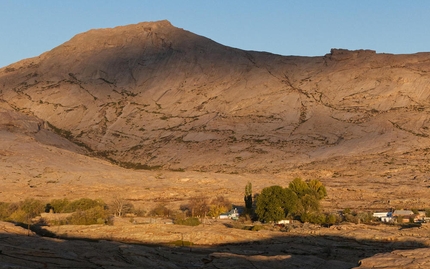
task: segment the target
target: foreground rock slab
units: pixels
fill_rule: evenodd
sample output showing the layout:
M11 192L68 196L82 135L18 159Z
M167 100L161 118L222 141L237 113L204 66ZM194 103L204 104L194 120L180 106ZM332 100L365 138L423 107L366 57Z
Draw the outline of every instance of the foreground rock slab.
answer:
M419 269L430 268L430 248L423 248L425 249L405 250L400 250L389 253L378 254L370 258L364 259L359 262L360 266L355 268L360 269L368 269L372 268L376 269L381 268L386 268Z
M41 237L13 224L0 222L0 268L332 268L336 269L359 268L428 268L430 260L429 243L429 227L425 226L421 229L399 230L394 227L357 225L343 225L327 228L309 225L297 225L288 232L280 232L275 229L261 230L257 232L230 228L223 222L194 227L162 224L157 225L153 224L136 225L123 223L112 226L99 225L83 226L65 226L41 227L52 233L56 233L57 238ZM176 244L182 239L186 242L193 242L192 246Z

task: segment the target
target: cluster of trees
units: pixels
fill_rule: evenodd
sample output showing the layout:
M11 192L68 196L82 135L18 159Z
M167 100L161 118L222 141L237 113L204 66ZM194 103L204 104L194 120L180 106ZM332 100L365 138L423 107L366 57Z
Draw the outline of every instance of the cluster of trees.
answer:
M159 204L147 213L143 210L135 209L132 203L120 197L114 197L112 202L108 204L99 199L82 198L77 200L59 199L53 199L47 203L43 201L34 199L27 199L23 201L12 203L0 202L0 220L7 221L30 224L34 218L44 212L65 213L72 213L67 218L49 224L62 225L66 224L83 225L109 223L112 216L116 216L120 217L130 213L139 216L147 215L157 217L171 217L175 219L175 223L189 225L196 225L199 221L198 217L217 217L222 213L229 211L232 207L232 203L226 198L222 196L218 196L210 200L204 197L192 197L187 204L181 205L180 209L175 211L170 209L164 204Z
M47 203L40 200L32 199L26 199L23 201L11 203L0 202L0 220L7 221L11 221L20 223L31 224L32 219L44 212L67 213L72 213L68 217L54 224L62 225L66 224L83 225L108 223L109 217L116 213L116 209L115 204L107 205L104 201L97 199L82 198L74 201L66 199L54 199ZM134 210L133 206L128 205L122 208L126 211Z
M210 200L208 198L199 196L200 197L192 197L187 204L182 204L178 210L172 210L167 207L166 204L161 203L157 205L151 210L150 210L148 215L156 217L169 217L173 219L175 224L186 225L194 226L200 224L199 218L208 217L218 217L222 213L229 211L232 207L232 203L228 199L223 196L218 196Z
M0 220L7 221L12 221L16 222L27 223L33 218L45 211L45 204L38 200L32 199L26 199L26 200L14 203L0 202Z
M303 221L318 222L325 222L327 217L326 215L320 213L320 200L327 196L326 187L318 180L303 181L301 178L296 178L290 183L288 187L284 188L280 186L272 186L264 188L256 198L255 212L259 220L265 222L278 221L287 218L299 218ZM328 217L332 218L328 221L335 221L332 217L328 216Z
M218 217L222 213L229 211L232 207L232 203L228 199L223 196L218 196L210 200L204 197L194 197L190 199L188 203L180 206L180 210L184 215L186 217L203 217L207 216L212 217Z

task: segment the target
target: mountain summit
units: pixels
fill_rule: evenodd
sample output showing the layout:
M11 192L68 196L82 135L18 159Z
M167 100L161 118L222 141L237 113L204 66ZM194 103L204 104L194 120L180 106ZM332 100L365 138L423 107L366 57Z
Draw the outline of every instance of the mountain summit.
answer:
M234 173L243 172L277 172L312 163L332 163L336 160L353 163L370 160L388 153L398 156L413 152L418 156L430 147L429 101L430 97L430 54L399 55L379 54L369 50L352 51L336 49L322 57L305 57L283 56L263 52L245 51L224 46L206 38L173 26L167 21L141 23L109 29L92 30L77 35L67 42L37 57L24 60L0 69L0 100L18 112L40 119L45 127L54 131L87 150L87 154L106 158L125 167L132 168L209 171Z

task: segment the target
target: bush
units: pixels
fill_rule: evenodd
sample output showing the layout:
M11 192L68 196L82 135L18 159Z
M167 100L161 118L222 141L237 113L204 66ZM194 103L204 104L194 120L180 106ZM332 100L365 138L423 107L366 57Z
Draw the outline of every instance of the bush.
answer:
M373 219L372 213L368 212L358 212L358 213L353 211L351 214L344 214L344 221L353 223L357 224L362 223L370 223Z
M174 221L174 224L181 225L193 226L197 226L201 223L199 219L194 217L190 217L192 218L180 219L178 219Z
M139 208L134 210L134 214L138 217L144 217L146 214L147 213L146 210Z
M221 214L228 211L232 208L232 204L228 199L223 196L218 196L212 200L209 206L209 210L208 215L212 217L217 217Z
M68 206L70 202L68 199L64 198L65 199L55 199L51 200L51 202L45 207L48 207L48 205L53 209L55 213L67 213L64 211L67 206Z
M105 209L101 206L98 206L84 211L78 211L74 213L69 217L67 219L67 223L73 225L83 225L100 224L105 224L108 217L108 215Z
M0 219L2 220L18 222L27 223L32 219L44 211L44 203L38 200L32 199L24 199L26 200L16 203L0 203Z
M357 214L358 219L359 217L360 223L370 223L372 221L373 217L372 213L368 212L361 212Z
M67 204L62 211L62 213L70 213L78 211L83 211L91 209L97 207L103 207L103 208L107 205L101 200L94 200L87 198L81 198L81 199L73 201Z
M343 214L351 214L351 209L350 208L346 208L343 210Z
M325 224L329 225L333 225L337 223L340 223L341 220L339 215L337 214L329 214L327 215L326 216L326 220Z
M8 217L13 213L13 209L10 203L0 202L0 220L7 220ZM15 211L17 209L16 207Z
M192 217L199 216L203 216L209 212L210 208L207 199L204 197L192 197L187 205L182 205L180 210L187 211L188 215Z
M25 223L29 223L30 219L29 214L23 210L22 209L18 209L12 213L11 214L6 220L16 222Z
M357 224L359 223L359 219L356 215L350 214L344 214L344 221Z
M302 222L307 222L315 224L325 224L326 222L326 216L325 214L316 212L317 213L303 213L300 218Z
M159 204L149 212L150 217L151 216L169 216L169 214L170 210L163 204Z
M44 203L38 200L32 199L25 199L24 201L19 203L19 208L28 214L30 218L34 218L35 216L40 215L40 213L44 212L45 207Z

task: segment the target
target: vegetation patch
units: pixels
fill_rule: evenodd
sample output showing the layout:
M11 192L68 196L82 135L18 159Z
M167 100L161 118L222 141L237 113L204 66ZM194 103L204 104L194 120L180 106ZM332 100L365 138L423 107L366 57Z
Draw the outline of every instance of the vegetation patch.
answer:
M180 225L193 226L197 226L201 224L201 223L199 219L195 217L191 217L191 218L180 219L176 219L174 222L174 224Z
M158 170L162 167L158 165L152 166L148 165L139 163L125 162L119 162L119 165L124 168L130 169L141 170Z

